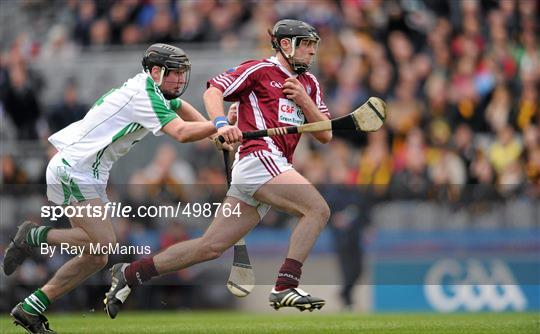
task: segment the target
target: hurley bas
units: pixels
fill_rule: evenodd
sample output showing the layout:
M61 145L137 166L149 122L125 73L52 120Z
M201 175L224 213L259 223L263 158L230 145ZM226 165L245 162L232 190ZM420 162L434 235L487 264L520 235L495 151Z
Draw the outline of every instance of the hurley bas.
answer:
M85 253L92 255L111 255L115 254L124 255L147 255L151 253L151 249L149 245L143 246L128 246L117 244L119 243L111 244L91 243L87 246L81 245L82 246L72 245L65 243L61 243L59 246L42 243L40 247L40 251L41 255L48 255L49 257L53 257L58 249L60 254L63 254L81 257Z

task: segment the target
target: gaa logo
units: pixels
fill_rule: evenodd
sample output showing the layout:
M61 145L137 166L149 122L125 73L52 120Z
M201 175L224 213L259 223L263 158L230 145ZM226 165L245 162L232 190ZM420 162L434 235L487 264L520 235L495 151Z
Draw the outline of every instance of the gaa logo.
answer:
M296 110L296 114L298 118L303 122L301 123L304 123L305 117L303 112L301 108L297 107Z
M484 310L501 311L512 309L518 311L523 311L527 306L527 301L522 291L513 276L508 266L502 261L495 259L485 264L475 259L470 259L463 263L453 259L445 259L436 262L428 271L425 281L424 292L428 301L432 307L441 312L450 312L462 310L469 311L480 311Z

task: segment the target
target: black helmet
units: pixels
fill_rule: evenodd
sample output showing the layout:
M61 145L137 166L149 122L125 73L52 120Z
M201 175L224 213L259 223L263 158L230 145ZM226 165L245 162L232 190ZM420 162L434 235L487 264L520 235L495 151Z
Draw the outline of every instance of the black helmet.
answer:
M186 82L180 92L176 92L173 94L161 91L167 99L173 99L178 97L184 93L188 85L190 72L191 68L191 64L185 52L181 48L167 44L159 43L150 46L146 51L142 60L142 67L146 72L150 72L153 66L161 67L162 71L161 77L158 85L160 87L164 76L168 75L169 71L174 70L179 70L186 73Z
M295 52L295 48L299 46L301 41L306 39L314 41L318 44L320 38L315 28L309 24L303 21L288 19L284 19L277 22L270 32L272 48L277 51L280 51L284 57L288 60L296 73L300 74L308 70L311 64L306 64L296 63L293 58ZM280 45L280 41L285 38L291 39L292 51L290 55L285 54Z

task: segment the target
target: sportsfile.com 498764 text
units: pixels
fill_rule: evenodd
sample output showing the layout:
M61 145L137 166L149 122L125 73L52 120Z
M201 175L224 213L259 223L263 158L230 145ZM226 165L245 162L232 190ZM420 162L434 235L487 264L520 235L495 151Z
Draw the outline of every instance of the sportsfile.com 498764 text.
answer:
M50 206L41 206L41 218L49 218L52 222L64 216L68 218L76 217L81 218L81 217L98 218L102 220L109 218L177 218L181 217L188 218L211 218L221 214L226 217L234 216L239 217L241 215L239 203L233 206L229 203L186 203L178 202L176 206L172 205L161 205L139 206L135 208L129 205L122 204L121 202L109 202L103 205L96 205L88 204L84 205Z

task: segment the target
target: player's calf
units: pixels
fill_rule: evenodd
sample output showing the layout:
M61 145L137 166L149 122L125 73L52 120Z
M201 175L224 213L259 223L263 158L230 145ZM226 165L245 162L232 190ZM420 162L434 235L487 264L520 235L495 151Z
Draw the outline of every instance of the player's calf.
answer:
M222 243L224 242L218 242L210 239L204 236L199 239L199 242L195 250L197 262L203 262L213 260L218 258L222 256L225 251L233 245Z

